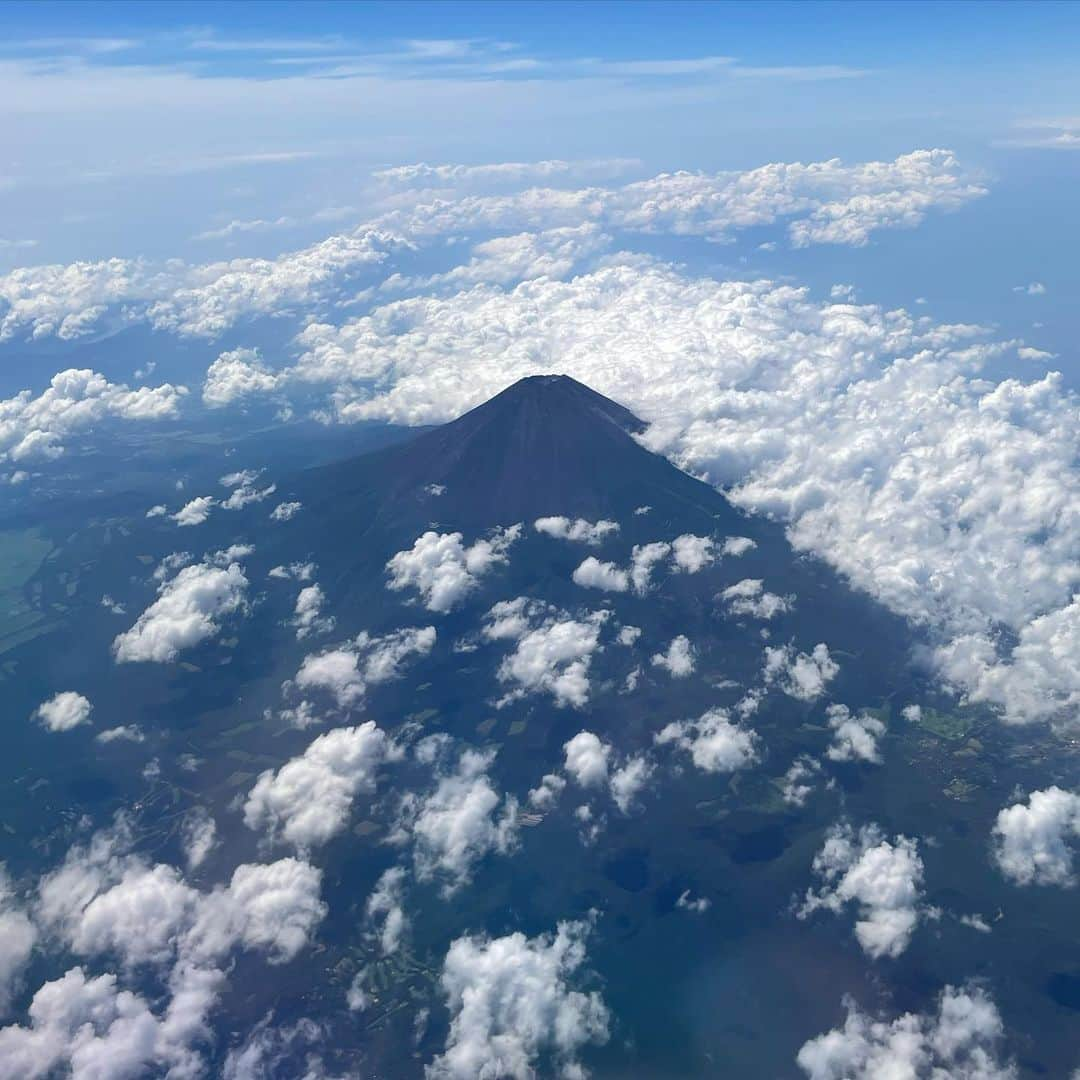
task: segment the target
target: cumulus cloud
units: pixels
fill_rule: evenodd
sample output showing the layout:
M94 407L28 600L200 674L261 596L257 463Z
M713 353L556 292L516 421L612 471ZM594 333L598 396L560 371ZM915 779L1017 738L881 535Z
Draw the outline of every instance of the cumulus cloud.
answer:
M839 672L839 665L831 658L827 645L818 642L810 654L795 651L792 646L766 647L763 677L766 685L776 685L785 693L798 700L813 701L824 693L828 684Z
M696 653L688 638L683 635L678 635L670 643L666 652L654 654L651 658L652 666L666 669L673 678L686 678L694 671Z
M515 640L516 644L512 652L502 660L497 671L498 681L511 684L511 688L501 701L506 703L531 693L550 693L558 706L583 707L588 700L590 685L588 674L594 652L601 648L599 641L600 630L609 615L604 611L591 612L580 618L573 618L546 605L520 597L515 600L498 602L488 613L483 633L490 640Z
M851 998L843 1000L847 1015L843 1026L807 1041L800 1050L796 1062L810 1080L874 1080L885 1076L925 1080L948 1077L952 1080L1016 1080L1016 1066L999 1056L1004 1029L1000 1014L986 990L975 985L961 988L946 985L940 997L936 1014L904 1014L892 1020L877 1019L863 1012Z
M433 791L423 796L409 794L402 799L398 830L401 837L412 837L415 871L420 880L441 879L443 895L450 895L469 881L475 864L489 853L508 853L516 847L518 826L518 803L511 795L501 800L487 774L496 753L467 750L461 754L454 772L440 776Z
M120 725L100 732L95 737L96 741L105 744L120 741L128 741L138 743L145 741L145 736L140 728L136 725Z
M334 616L327 616L322 613L322 608L325 601L325 595L318 583L304 587L298 594L291 623L295 627L297 640L301 640L314 634L328 633L333 629L335 622Z
M791 609L792 597L785 597L766 591L762 579L744 579L722 590L720 597L729 613L735 615L743 615L768 620Z
M404 629L380 636L373 636L364 631L348 643L322 652L306 656L292 683L300 691L321 690L331 693L340 708L351 708L365 696L367 687L397 678L403 662L411 656L424 656L431 652L437 638L435 627Z
M158 1016L143 996L120 987L115 973L89 977L80 965L40 987L30 1003L28 1026L11 1025L0 1030L0 1076L7 1080L42 1080L62 1069L71 1076L118 1075L136 1076L149 1071L191 1073L201 1068L201 1057L188 1045L201 1037L206 1014L214 999L220 978L197 968L180 988L185 992L184 1008L170 1007Z
M635 545L632 550L630 576L635 592L642 594L648 590L651 580L652 571L656 564L668 556L671 546L665 542L653 542L643 545Z
M740 557L757 547L756 542L749 538L738 536L730 536L725 539L721 549L721 554L725 556Z
M150 1004L111 973L89 979L81 966L41 986L31 1002L26 1026L13 1025L0 1030L0 1077L46 1077L62 1069L77 1077L156 1074L199 1075L205 1066L198 1046L206 1040L209 1015L225 983L222 965L236 947L262 952L271 963L286 962L306 946L327 910L320 898L321 872L296 859L238 866L229 882L204 892L194 888L171 865L153 864L131 851L131 823L121 817L114 828L94 834L88 845L70 848L61 866L40 880L35 917L45 933L79 958L116 958L125 976L150 964L161 973L167 993Z
M198 869L218 843L217 829L215 821L205 809L200 807L195 809L186 816L182 828L182 838L186 864L189 870Z
M202 265L115 258L100 261L20 268L0 278L0 342L19 335L72 339L99 329L106 319L117 326L139 321L183 335L215 337L245 318L280 315L326 302L348 284L368 277L396 251L462 233L611 228L633 233L693 235L724 242L740 229L787 223L790 241L796 248L816 243L864 245L878 229L914 227L933 209L952 210L986 193L948 150L919 150L886 162L845 164L836 159L813 163L772 163L747 172L667 173L621 186L572 189L546 187L492 194L424 192L355 229L272 259L242 258ZM560 269L542 264L535 273ZM527 182L519 168L517 183Z
M621 813L628 813L635 804L637 796L645 787L654 771L654 765L643 755L632 755L618 762L612 745L602 741L595 733L582 730L564 744L564 769L577 785L589 789L607 789ZM530 793L530 801L535 805L546 807L552 805L565 786L560 776L553 775L544 777L541 787Z
M158 597L138 618L133 626L114 639L112 649L116 662L171 662L181 652L216 636L225 617L245 610L248 581L240 564L234 560L219 566L211 558L201 563L185 566L173 577L164 579L158 587Z
M1074 558L1080 524L1067 509L1080 500L1074 448L1080 436L1074 396L1054 372L1034 381L984 379L983 368L1010 345L988 343L980 327L938 324L908 312L866 304L815 302L806 290L767 281L742 282L693 279L663 264L617 261L567 282L538 280L516 288L479 287L453 296L414 298L386 306L343 326L312 325L298 340L303 353L282 378L308 389L320 383L333 392L332 409L341 419L380 418L420 424L451 419L523 376L559 369L627 405L650 424L646 443L725 489L738 505L787 519L795 545L820 554L892 609L930 628L947 648L937 660L957 687L1001 708L1011 720L1036 719L1075 712L1080 686L1068 649L1080 612L1072 600L1080 584Z
M672 560L674 568L677 572L697 573L716 560L718 555L717 546L713 538L685 534L676 538L672 543Z
M200 496L192 499L174 514L169 516L181 527L189 527L202 524L207 520L213 507L217 504L217 500L210 496Z
M169 384L132 390L125 385L109 383L105 376L87 369L68 369L53 376L48 387L36 396L28 389L10 398L0 400L0 462L35 463L56 459L64 453L64 442L70 436L87 431L108 418L139 422L151 422L176 417L187 389Z
M624 814L629 813L636 803L637 797L646 786L656 767L646 756L640 754L629 757L613 771L610 777L610 792L619 810Z
M38 936L34 923L17 902L5 868L0 863L0 1016L5 1015L10 1007L14 994L21 984L22 976L29 961Z
M292 759L278 770L267 770L259 776L244 805L244 822L250 829L264 832L272 841L279 838L302 850L325 844L344 827L356 795L374 790L377 771L381 765L400 756L400 752L382 730L371 720L358 725L332 730L314 739L301 756Z
M588 556L573 572L572 579L575 583L583 587L615 592L625 592L629 589L630 579L629 573L611 562L603 562L592 556Z
M803 807L813 790L812 780L820 773L821 766L815 759L806 755L802 755L792 763L784 776L781 791L785 803L798 808Z
M759 740L755 732L732 722L729 712L721 708L712 708L695 720L676 721L668 724L654 737L658 745L671 744L689 753L696 767L710 773L732 772L748 766L757 760Z
M269 515L272 520L282 522L290 521L302 508L302 503L298 501L286 501L277 505Z
M1046 885L1075 886L1073 847L1080 847L1080 795L1055 786L1032 792L1025 803L1017 803L999 811L993 832L995 860L1003 874L1018 885Z
M393 590L416 589L427 609L441 613L449 612L479 585L479 580L496 566L507 562L507 550L521 535L523 526L519 525L494 530L489 537L478 540L466 548L461 533L440 534L430 530L418 538L411 549L397 552L388 562L386 568L390 578L387 587Z
M530 806L539 811L548 811L554 807L566 786L566 781L559 773L550 773L543 776L539 785L528 792L528 799Z
M210 365L205 376L202 394L203 403L212 408L229 404L236 401L242 401L251 396L272 391L275 386L275 377L263 364L258 351L253 349L237 349L221 353Z
M827 713L829 726L833 733L833 739L826 752L829 759L835 761L862 761L879 764L881 760L878 750L878 740L885 734L886 726L882 721L867 713L862 713L853 716L847 706L840 704L828 706Z
M528 938L520 932L493 939L484 936L460 937L450 945L439 980L452 1018L444 1052L425 1069L428 1080L467 1080L479 1076L499 1076L527 1080L538 1072L570 1078L586 1076L578 1056L589 1043L605 1044L609 1036L609 1013L598 992L572 989L572 982L585 963L588 922L560 922L555 934Z
M534 527L537 531L556 538L593 545L599 544L608 536L619 531L618 522L602 519L594 523L581 518L571 520L564 516L541 517L535 520Z
M598 736L591 732L582 731L564 744L564 767L577 783L584 787L604 786L608 780L609 764L612 752L610 745L603 743Z
M685 534L670 542L660 541L635 546L632 551L630 565L625 569L612 562L599 561L595 556L588 556L574 571L573 580L581 586L616 592L626 592L632 587L637 594L645 594L650 587L654 568L671 554L671 570L677 573L697 573L723 555L733 553L740 554L745 550L738 541L742 538L730 538L721 545L711 538Z
M261 502L273 495L276 490L276 485L272 483L262 488L255 487L253 481L257 474L253 474L250 479L242 479L238 484L232 485L233 489L229 496L220 503L222 509L230 511L239 510L249 505Z
M386 870L379 878L365 905L365 915L370 922L382 923L377 934L380 950L386 956L398 951L403 936L408 926L408 921L402 906L405 876L405 868L398 866Z
M889 841L875 825L864 826L857 832L847 823L830 829L823 846L814 859L813 871L824 883L818 891L810 889L796 915L803 919L821 908L839 914L850 904L856 907L855 936L863 950L872 958L897 957L905 951L919 920L926 912L923 903L923 865L915 840L902 836Z
M63 691L39 705L34 715L46 729L52 732L68 731L87 722L91 714L93 706L85 696L73 691Z
M398 241L389 234L362 227L347 235L332 236L314 245L270 259L242 258L202 265L187 265L177 260L154 264L145 260L113 258L101 261L19 268L0 278L0 342L22 334L37 338L54 335L68 341L99 330L107 318L112 326L144 321L158 329L191 336L216 337L243 318L284 315L296 305L311 305L354 274L379 265Z

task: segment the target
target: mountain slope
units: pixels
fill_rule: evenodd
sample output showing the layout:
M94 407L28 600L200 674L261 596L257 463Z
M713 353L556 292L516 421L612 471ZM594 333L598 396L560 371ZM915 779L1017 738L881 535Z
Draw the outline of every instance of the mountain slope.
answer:
M646 426L629 411L567 376L539 376L523 379L456 420L416 437L407 443L311 472L306 483L309 495L333 515L335 502L377 494L379 501L378 515L387 522L408 517L420 500L428 515L439 512L456 528L484 527L554 514L608 516L625 514L644 504L670 504L717 510L716 493L641 446L633 437ZM435 509L425 489L433 485L445 488L450 496Z

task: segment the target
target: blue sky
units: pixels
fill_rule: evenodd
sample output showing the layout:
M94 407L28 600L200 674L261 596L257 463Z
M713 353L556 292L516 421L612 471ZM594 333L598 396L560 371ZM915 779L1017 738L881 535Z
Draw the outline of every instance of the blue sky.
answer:
M638 162L638 176L676 170L750 169L768 162L890 160L913 149L943 146L955 150L965 168L986 178L990 194L927 232L879 234L874 253L817 248L776 258L724 251L725 260L746 272L788 275L810 283L855 280L869 299L898 306L926 294L942 318L992 323L1016 334L1041 321L1049 349L1061 353L1078 329L1069 309L1077 286L1073 197L1080 174L1080 71L1074 61L1080 8L1070 4L328 4L44 4L7 4L0 13L0 110L7 150L0 172L0 273L27 264L138 256L199 261L241 254L271 256L314 241L372 210L371 170L416 161L467 163L624 158ZM215 236L228 221L296 221L293 226L233 237ZM1049 285L1038 306L1010 290L1033 279Z

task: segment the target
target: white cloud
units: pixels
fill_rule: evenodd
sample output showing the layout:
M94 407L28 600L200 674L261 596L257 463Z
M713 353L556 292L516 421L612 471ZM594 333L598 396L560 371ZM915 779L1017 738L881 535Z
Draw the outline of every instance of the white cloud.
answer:
M562 776L556 773L550 773L543 776L539 785L528 792L528 799L530 806L539 811L546 811L552 809L557 802L566 786L566 781Z
M136 725L121 725L99 732L96 736L96 741L105 744L123 740L138 743L145 741L145 736L140 728Z
M732 722L727 711L721 708L712 708L695 720L676 721L668 724L654 738L658 745L672 744L689 753L696 767L706 772L732 772L749 766L757 760L759 740L755 732Z
M50 699L39 705L34 714L46 729L52 732L68 731L87 722L93 709L91 702L83 695L73 691L65 691L56 694Z
M207 520L213 507L217 504L217 500L210 496L200 496L192 499L171 517L180 527L188 527L200 525Z
M174 660L178 653L216 636L220 630L220 621L225 617L245 609L248 581L240 564L231 560L227 565L212 565L208 562L185 566L173 577L162 581L158 589L158 597L138 618L133 626L113 639L113 653L117 662L168 662Z
M721 554L725 556L740 557L756 547L756 542L749 538L738 536L728 536L722 545Z
M296 859L237 867L228 883L203 892L191 887L172 866L152 864L130 851L133 835L128 819L120 817L113 829L94 834L88 845L70 848L62 865L41 879L35 916L41 927L71 953L86 958L115 957L125 977L145 965L158 966L168 992L151 1006L111 973L89 980L80 966L39 988L29 1009L29 1025L0 1029L0 1077L44 1077L62 1069L76 1077L135 1076L150 1072L182 1076L200 1075L205 1067L198 1046L206 1040L209 1015L224 984L223 961L237 947L261 951L272 964L289 960L305 947L327 911L319 897L321 872Z
M507 562L507 549L521 536L522 526L518 525L494 530L489 538L479 539L466 548L461 533L440 534L430 530L418 538L411 549L397 552L387 563L387 571L390 576L388 587L393 590L417 589L427 609L441 613L449 612L479 585L479 580L496 566Z
M805 918L822 907L839 915L849 903L856 906L855 935L862 949L872 958L897 957L905 951L924 909L922 902L923 866L915 840L900 835L890 842L875 825L865 826L856 833L849 824L841 824L830 829L822 848L814 858L813 871L824 882L819 891L808 890L804 902L797 912L799 918Z
M654 772L654 765L644 755L633 755L617 763L612 745L603 742L596 734L588 731L581 731L564 744L564 767L575 783L584 788L607 788L621 813L629 813L635 803L637 795L643 790ZM565 785L557 774L544 778L541 787L530 793L530 801L545 808L553 804Z
M592 174L611 176L627 170L639 164L636 159L604 159L573 161L549 159L531 162L498 162L474 165L456 164L430 164L425 162L391 167L373 172L371 177L382 184L393 187L437 186L441 188L451 187L455 191L478 187L530 184L559 177L579 178Z
M397 678L403 661L411 656L425 656L431 651L437 638L435 627L408 628L375 637L363 631L353 640L335 648L306 656L293 682L301 690L319 689L332 693L341 709L352 707L364 697L367 687Z
M1032 296L1044 295L1047 291L1046 287L1042 282L1034 281L1024 285L1018 285L1013 288L1014 292Z
M230 1049L221 1068L220 1080L265 1080L269 1077L281 1075L302 1057L304 1062L303 1080L329 1080L321 1058L316 1050L325 1040L325 1026L305 1017L288 1024L275 1024L272 1010L246 1033L241 1043Z
M334 617L322 615L322 607L326 597L318 584L312 584L301 589L296 600L292 624L296 629L297 640L301 640L311 635L330 632L336 623Z
M711 900L705 897L692 898L689 890L685 890L678 898L676 902L676 907L681 910L690 911L697 914L702 914L711 908L712 904Z
M642 632L640 627L629 625L622 626L617 635L616 640L619 644L628 647L634 646L640 637Z
M716 543L713 539L684 533L672 542L672 558L674 567L678 572L697 573L716 560L718 555Z
M798 1054L797 1063L810 1080L879 1080L884 1077L911 1080L1016 1080L1017 1067L998 1056L1004 1030L999 1012L987 992L976 985L960 989L947 985L941 994L936 1015L906 1013L890 1021L875 1018L861 1011L851 998L844 1001L847 1016L843 1026L805 1042Z
M646 593L650 585L652 570L656 564L666 558L670 550L670 545L665 542L653 542L643 545L635 545L632 551L630 576L635 591L640 594Z
M820 771L821 766L815 759L806 755L802 755L794 761L783 777L782 796L786 803L795 807L803 807L813 790L813 785L807 782L813 780Z
M391 867L380 876L365 905L365 915L370 920L381 920L381 927L377 935L381 952L385 955L390 955L399 949L402 938L408 927L408 921L402 906L405 871L403 867Z
M627 758L610 776L610 789L612 797L620 811L626 815L635 805L638 794L644 789L655 770L654 764L644 755L637 755Z
M624 569L611 562L603 562L592 556L587 557L574 572L573 579L578 585L616 592L626 592L632 584L635 593L643 594L649 590L654 568L671 554L671 568L676 572L697 573L719 557L721 550L711 538L684 534L671 543L663 541L633 546L629 569Z
M594 523L581 518L572 519L562 516L537 518L533 525L537 531L556 538L593 545L599 544L608 536L618 532L619 526L617 522L605 519L601 519Z
M261 489L253 487L248 483L242 483L235 487L227 499L220 503L222 509L232 511L241 509L249 505L261 502L273 495L276 490L276 485L272 483Z
M400 754L387 735L370 720L353 727L335 729L317 737L300 756L292 759L277 771L267 770L259 776L244 805L244 821L250 829L264 831L270 839L281 839L302 850L325 844L344 828L353 802L358 794L373 791L378 767Z
M19 269L0 278L0 302L5 306L0 322L0 342L25 334L39 338L55 335L65 341L98 331L107 317L112 325L144 321L158 329L191 336L216 337L243 318L287 314L294 306L313 304L347 276L379 265L396 242L390 235L361 227L349 235L333 236L309 247L271 259L241 258L199 266L173 260L155 265L143 260L112 259L63 265L43 265Z
M282 580L294 580L302 582L310 581L314 575L316 567L314 563L310 562L303 563L295 562L287 565L277 565L268 572L269 577Z
M16 902L6 870L0 863L0 1017L8 1012L15 992L20 987L23 975L37 940L37 930L32 921Z
M586 787L606 786L612 748L600 740L593 732L581 731L564 744L564 767L579 785Z
M599 649L599 633L609 614L605 611L592 612L581 618L574 618L519 596L516 600L499 602L489 612L483 634L491 640L515 639L515 650L502 660L497 672L498 680L514 686L503 699L504 703L531 693L550 692L558 706L582 707L587 703L590 687L588 675L593 653Z
M483 231L510 232L599 226L639 233L691 235L723 241L740 229L787 222L791 243L798 248L813 243L865 244L877 229L913 227L932 209L952 210L985 193L947 150L920 150L889 161L846 165L836 159L813 163L773 163L747 172L669 173L618 187L567 190L535 187L508 194L416 199L348 232L272 259L240 258L204 265L119 259L22 268L0 277L0 342L21 335L73 338L98 330L107 317L114 325L147 320L153 327L185 335L216 337L244 318L279 315L315 306L338 295L342 286L378 268L394 251L433 239ZM766 69L743 68L745 74Z
M577 1058L588 1043L604 1044L608 1038L609 1013L598 992L571 989L571 981L586 961L587 922L562 922L554 934L528 938L519 932L495 939L480 936L456 938L446 955L440 981L452 1017L445 1049L426 1069L428 1080L468 1080L480 1076L499 1076L525 1080L539 1073L579 1079L587 1074Z
M573 572L572 579L575 583L583 587L599 589L604 591L623 592L628 590L630 582L629 574L611 562L602 562L593 556L588 556Z
M818 642L810 654L800 652L796 654L792 646L766 647L763 674L766 685L777 685L788 695L798 700L811 701L824 694L828 683L839 673L839 665L832 660L827 645Z
M379 418L422 424L453 418L525 375L561 370L625 404L650 424L646 443L725 489L739 506L787 519L796 546L817 552L892 609L928 627L962 654L940 653L939 660L961 690L977 692L1016 721L1076 712L1080 690L1074 666L1044 638L1052 628L1034 625L1057 614L1058 638L1080 618L1073 601L1080 579L1074 557L1080 525L1065 509L1080 499L1073 449L1080 438L1075 398L1054 372L1034 381L984 379L983 367L1013 346L987 343L980 327L940 324L902 310L813 301L806 290L766 281L743 282L694 279L662 264L615 260L567 282L540 280L512 289L478 287L455 296L415 298L386 306L341 327L314 324L298 339L304 353L282 381L332 390L332 411L342 419ZM1032 680L1037 669L1048 693L1005 694L1004 685ZM1015 665L1001 625L1029 646L1029 659Z
M744 579L722 590L720 597L726 603L727 611L734 615L743 615L768 620L791 609L792 597L784 597L764 590L764 585L762 579Z
M1075 884L1073 846L1080 848L1080 795L1051 785L1048 789L1031 792L1026 803L1017 803L1000 811L993 830L995 859L1003 874L1019 885L1048 885L1071 886Z
M689 676L695 668L695 651L688 639L683 635L678 635L670 643L666 652L654 654L651 658L652 666L664 668L674 678L684 678Z
M68 369L53 376L48 387L36 397L28 389L8 399L0 399L0 462L27 463L52 460L64 454L64 441L71 436L89 430L108 418L145 423L176 417L187 388L164 384L155 388L143 387L133 390L124 385L111 383L102 375L86 369Z
M273 510L270 515L271 520L283 522L291 520L302 508L302 503L298 501L287 501L279 504Z
M882 721L867 713L863 713L853 716L846 705L834 704L828 707L827 712L829 726L833 733L833 740L826 752L829 759L835 761L861 761L878 764L882 761L878 750L878 740L885 734L886 726Z
M169 1008L159 1017L141 995L119 988L116 974L88 977L82 967L77 966L37 989L29 1009L29 1026L11 1026L0 1029L0 1076L5 1080L41 1080L61 1070L81 1080L96 1076L139 1076L151 1070L163 1072L175 1069L177 1075L195 1072L203 1063L187 1044L200 1036L205 1014L216 993L216 973L195 972L189 982L183 1017L178 1009Z
M412 836L415 870L420 881L441 877L443 895L450 895L469 881L474 864L491 852L508 853L517 845L518 809L516 800L510 795L501 801L487 774L495 756L494 751L484 752L466 750L461 755L455 772L438 778L435 789L425 796L408 795L403 800L398 828L402 836Z
M1019 359L1030 361L1046 361L1058 358L1057 354L1036 348L1025 346L1021 346L1017 348L1017 355Z
M186 864L189 870L198 869L218 843L217 829L215 821L205 809L200 807L195 809L186 816L182 828L182 838Z

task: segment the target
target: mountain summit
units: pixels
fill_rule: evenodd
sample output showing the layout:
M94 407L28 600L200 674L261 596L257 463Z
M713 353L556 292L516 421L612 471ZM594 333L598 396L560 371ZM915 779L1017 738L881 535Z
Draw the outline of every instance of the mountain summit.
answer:
M690 504L699 507L716 503L717 493L640 445L635 438L647 425L624 407L564 374L526 377L455 420L400 444L316 471L311 477L314 492L330 506L348 496L380 493L378 513L385 521L411 512L423 498L426 516L442 515L457 528L478 528L548 515L627 516L641 505ZM429 492L443 488L450 497L433 505Z

